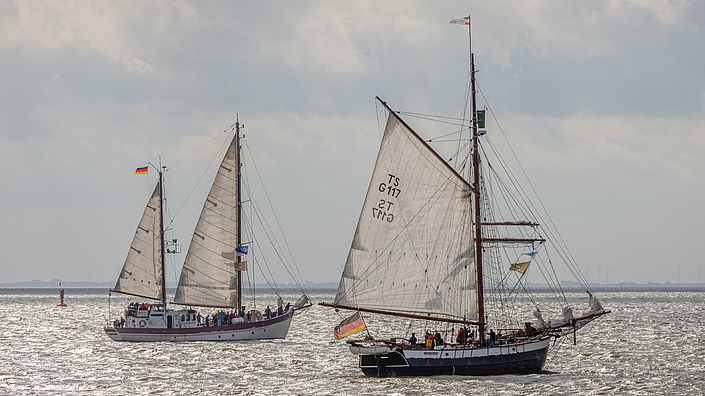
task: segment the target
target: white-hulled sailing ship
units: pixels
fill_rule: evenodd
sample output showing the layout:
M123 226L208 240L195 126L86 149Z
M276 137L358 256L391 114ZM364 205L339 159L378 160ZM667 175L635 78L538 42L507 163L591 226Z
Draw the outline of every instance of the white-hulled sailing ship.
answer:
M235 134L219 167L195 229L181 273L173 304L184 306L183 310L167 306L165 271L165 254L177 252L175 241L167 241L164 236L163 183L163 168L157 168L159 180L142 216L122 270L112 292L158 301L132 304L125 310L124 316L103 329L110 338L117 341L230 341L285 338L294 315L311 305L301 284L303 295L293 304L284 304L280 296L274 310L263 313L255 309L248 310L243 304L243 271L247 271L247 255L250 242L243 242L242 187L240 125L238 121L233 128ZM204 307L221 310L211 315L201 315L195 307Z
M456 167L451 166L394 111L378 97L388 116L377 159L334 302L320 304L342 310L357 311L335 328L336 339L367 329L366 338L347 342L352 353L359 356L359 366L366 376L486 375L538 373L543 369L552 339L572 335L573 342L577 330L608 312L601 307L555 230L541 224L542 217L525 195L510 172L505 180L499 175L507 166L499 157L496 168L489 158L496 148L484 130L484 111L477 110L474 55L470 53L471 120L458 119ZM573 274L588 293L589 305L582 313L574 313L556 275L548 251L558 251L556 258L563 258ZM541 271L549 288L558 293L549 299L542 298L543 293L535 293L527 280L528 271L535 267ZM398 334L376 336L370 329L379 326L389 333L389 319L374 321L380 315L399 317ZM542 311L557 315L559 319L543 320ZM469 17L451 22L469 25ZM443 123L449 123L449 117L441 117ZM420 118L434 118L424 113ZM528 319L532 314L538 322Z

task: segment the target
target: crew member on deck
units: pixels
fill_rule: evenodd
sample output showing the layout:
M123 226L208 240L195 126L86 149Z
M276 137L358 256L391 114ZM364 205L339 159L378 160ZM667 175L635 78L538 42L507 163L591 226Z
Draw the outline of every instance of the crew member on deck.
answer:
M432 349L434 349L436 345L436 341L435 336L429 333L428 337L426 341L426 347Z
M436 344L440 346L443 345L444 345L444 341L441 336L441 334L437 331L436 330L435 336Z

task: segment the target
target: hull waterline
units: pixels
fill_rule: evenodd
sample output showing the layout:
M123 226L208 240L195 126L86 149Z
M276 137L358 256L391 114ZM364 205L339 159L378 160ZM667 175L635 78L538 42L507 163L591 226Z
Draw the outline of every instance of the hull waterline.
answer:
M541 340L528 343L504 345L496 347L482 348L450 347L431 349L402 349L398 348L389 353L360 355L360 368L366 376L385 377L410 376L428 376L451 375L474 376L517 374L531 374L541 372L546 361L549 345L549 337Z
M202 326L193 328L124 328L108 326L104 328L107 336L116 341L137 342L158 342L162 341L177 342L202 341L236 341L270 339L282 339L286 337L293 315L289 313L272 319L247 323L243 323L209 327Z

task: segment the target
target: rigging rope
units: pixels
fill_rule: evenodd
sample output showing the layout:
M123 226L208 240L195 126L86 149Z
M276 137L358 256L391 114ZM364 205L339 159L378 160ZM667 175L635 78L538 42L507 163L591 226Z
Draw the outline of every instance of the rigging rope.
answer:
M228 135L228 139L225 139L220 148L214 155L210 162L205 168L203 172L194 186L187 196L182 204L179 208L169 224L171 225L185 205L212 165L215 160L223 157L220 153L223 148L232 138ZM178 164L195 153L195 152L206 146L204 145L177 163ZM220 136L220 135L215 138L209 141L206 145L210 143ZM174 168L175 165L168 169L170 170Z
M562 245L555 244L561 246L561 250L565 250L569 260L566 261L566 264L570 264L578 268L579 268L575 259L567 248L567 246L546 208L530 180L525 170L519 161L519 160L505 133L491 107L489 105L488 108L498 126L500 131L511 151L514 157L536 198L540 204L544 212L549 220L552 227L556 230L557 238L561 243ZM580 284L588 291L592 291L589 285L582 275L581 271L579 269L575 271L571 271ZM483 91L478 84L477 86L479 91L486 103L488 103ZM547 231L551 231L547 227Z
M265 195L269 204L269 208L273 215L284 243L289 254L289 258L283 257L280 255L273 243L272 244L290 276L298 285L304 293L308 295L303 278L296 263L296 261L283 231L281 224L275 211L268 193L264 184L253 156L246 141L245 146L249 155ZM258 220L260 217L258 212L259 210L259 205L253 199L250 191L248 188L248 193L253 204L255 214L257 214ZM266 219L263 220L266 225L265 233L268 229L274 236L272 229L267 222ZM283 250L279 241L275 239L279 248ZM293 274L289 267L290 265L297 274ZM291 263L287 264L290 257Z

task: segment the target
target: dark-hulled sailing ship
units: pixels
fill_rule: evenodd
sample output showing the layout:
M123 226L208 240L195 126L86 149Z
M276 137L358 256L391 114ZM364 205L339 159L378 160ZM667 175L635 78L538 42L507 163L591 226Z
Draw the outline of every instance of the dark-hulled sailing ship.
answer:
M495 149L485 131L484 111L477 108L474 54L470 53L470 91L472 120L459 119L458 150L454 168L438 154L401 117L379 98L388 115L380 149L334 302L321 305L368 315L367 337L347 342L352 353L359 356L359 366L366 376L487 375L536 373L542 371L553 338L574 335L577 330L608 312L601 307L554 229L541 225L542 216L525 197L510 173L505 181L499 175L505 165L500 158L498 169L493 166L484 147ZM588 294L590 306L581 314L574 314L561 287L548 252L555 248ZM375 315L393 316L410 320L403 333L394 338L377 339L369 330ZM546 301L526 281L530 265L540 269L557 295ZM360 319L356 324L349 318L336 329L336 339L365 328ZM544 320L542 312L561 312L558 319ZM427 329L427 337L417 330L418 343L409 334L416 328ZM454 20L450 23L470 25L468 17ZM532 323L525 318L530 311L537 321Z

